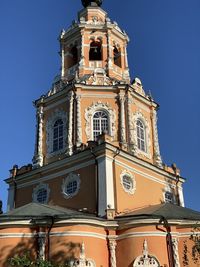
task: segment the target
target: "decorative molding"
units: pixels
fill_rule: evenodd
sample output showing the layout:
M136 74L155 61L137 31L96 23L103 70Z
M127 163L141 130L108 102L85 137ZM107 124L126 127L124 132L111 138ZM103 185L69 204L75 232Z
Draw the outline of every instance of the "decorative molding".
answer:
M44 234L39 234L38 237L38 245L39 249L38 254L39 252L39 258L43 260L45 260L45 254L46 240L46 236L42 235Z
M69 116L68 125L67 129L68 128L67 145L67 152L65 152L69 155L72 155L73 149L73 138L72 140L73 136L73 107L74 93L72 90L69 94L67 100L68 98L69 104Z
M144 240L143 248L143 252L142 255L137 257L134 262L133 267L159 267L160 265L157 259L153 256L149 255L148 249L148 245L146 240Z
M156 110L153 110L152 117L153 132L154 144L154 158L155 162L158 167L163 168L162 161L160 153L159 142L158 137L157 120L157 114Z
M132 173L126 170L123 170L120 175L120 182L125 192L132 195L135 193L136 187L136 182L134 177ZM124 182L123 180L124 176L126 176L130 178L131 180L132 186L133 187L129 189L124 186Z
M77 137L76 146L79 147L81 146L82 142L82 127L81 123L82 125L81 120L81 97L80 95L76 95L77 111Z
M172 240L173 250L173 254L175 266L173 267L180 267L179 253L178 250L178 240L177 238L173 238Z
M131 134L133 141L133 148L134 146L133 152L134 154L139 155L141 154L150 159L152 158L150 148L151 150L151 143L150 130L150 126L148 121L145 117L140 110L136 112L132 115L132 130ZM141 151L143 150L138 149L137 142L137 120L139 119L143 122L145 129L145 147L146 151Z
M60 109L56 109L54 113L48 118L46 125L46 137L47 155L46 153L47 158L49 158L60 154L65 152L66 148L67 126L66 128L67 122L67 114L64 110ZM53 129L55 122L59 119L61 119L63 122L63 138L64 136L63 144L63 148L57 151L53 151Z
M69 175L65 178L63 179L62 190L63 196L67 199L69 199L73 197L78 194L78 193L80 189L81 180L80 179L80 175L75 173L69 173ZM74 182L72 181L76 181L77 183L77 187L75 191L73 193L69 194L66 192L66 188L69 183Z
M117 244L115 240L113 239L109 239L109 245L110 257L110 261L111 267L115 267L117 266L116 263L116 246Z
M106 73L104 69L99 67L100 68L95 68L94 71L93 75L92 75L84 82L88 85L101 85L99 86L105 85L103 86L108 85L115 85L116 83L116 81L115 81L106 75Z
M120 139L122 140L120 140L122 144L126 144L126 134L125 119L125 96L120 94L119 96L120 108Z
M37 110L36 118L37 122L36 129L36 135L35 150L33 159L33 163L34 167L42 167L43 165L43 135L44 117L44 109L42 105L40 105Z
M116 126L115 128L116 122L116 112L110 107L108 103L102 103L101 101L97 101L99 102L94 103L89 107L85 109L85 115L86 123L85 130L87 138L87 140L92 140L93 138L93 116L96 111L102 110L107 112L108 113L109 121L109 130L108 134L112 137L112 141L115 139L116 135Z
M92 267L96 267L95 261L92 259L87 259L85 253L85 247L84 243L82 243L80 249L80 255L78 259L71 259L69 263L70 266L81 267L87 267L85 266Z
M39 203L37 199L37 197L39 190L43 189L46 190L47 194L46 201L43 203L41 204L47 204L49 199L50 191L49 185L47 184L42 183L38 184L33 190L32 197L33 202Z

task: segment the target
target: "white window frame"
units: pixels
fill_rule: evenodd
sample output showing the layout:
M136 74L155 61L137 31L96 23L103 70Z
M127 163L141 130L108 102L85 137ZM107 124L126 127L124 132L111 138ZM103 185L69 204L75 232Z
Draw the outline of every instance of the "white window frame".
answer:
M109 121L109 117L108 113L104 110L96 110L94 114L93 113L92 122L92 139L95 140L96 140L96 139L98 135L97 135L95 139L94 134L94 130L95 132L94 127L94 121L95 117L94 119L95 114L99 113L100 112L104 113L105 115L106 113L107 121L107 127L108 125L107 133L109 134L110 131L109 130L110 128L109 123L110 125ZM101 132L103 132L101 128L102 128L102 119L100 118L98 118L100 130L99 128L99 135L103 133Z
M46 145L47 151L46 155L48 159L49 158L63 153L66 151L67 128L67 114L64 110L58 109L56 109L54 113L50 116L49 117L46 124ZM63 122L63 148L56 151L53 151L54 130L54 125L57 120L59 120L60 118Z
M47 184L41 183L37 185L33 190L32 198L33 202L43 204L47 204L49 200L50 190L49 185ZM39 202L37 198L38 194L41 189L42 189L46 190L47 194L46 201L44 202Z
M124 191L129 194L133 195L135 193L136 187L136 183L135 178L132 173L126 170L123 170L120 175L120 182ZM124 178L125 176L129 177L131 181L132 185L132 186L129 190L128 188L124 186Z
M62 190L62 191L64 198L69 199L77 195L80 189L81 180L80 179L80 175L76 173L69 173L67 177L63 179ZM77 187L75 192L74 190L74 192L70 194L66 192L66 188L69 183L74 182L72 181L76 181L77 183Z
M175 187L168 185L170 186L166 186L163 193L163 198L165 203L177 204L176 203L175 188ZM172 201L170 201L166 200L166 193L170 193L172 196Z
M140 154L150 159L152 158L151 151L151 140L150 127L148 119L144 116L142 112L140 110L136 112L135 112L132 117L132 128L131 133L133 137L133 141L135 145L135 151L136 155L140 155ZM138 138L137 131L137 121L140 120L143 124L144 126L145 142L146 140L145 145L146 150L144 151L139 149L138 147L137 136Z
M116 137L116 126L115 128L116 122L116 111L111 108L108 103L102 103L101 101L97 101L99 102L94 103L89 107L85 109L85 117L86 121L85 130L88 142L89 140L93 140L93 118L94 114L98 111L103 111L107 113L108 115L108 124L109 128L108 133L111 137L112 142Z

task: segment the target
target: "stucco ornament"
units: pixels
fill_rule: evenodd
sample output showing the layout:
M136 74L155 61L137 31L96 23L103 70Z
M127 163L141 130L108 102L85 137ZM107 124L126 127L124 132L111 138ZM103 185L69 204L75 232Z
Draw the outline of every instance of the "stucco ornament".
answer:
M138 94L143 95L141 96L146 96L145 92L143 88L142 83L140 79L136 77L133 82L132 85L132 86Z
M144 240L143 249L143 254L135 259L133 266L134 267L160 267L160 265L157 259L153 256L149 255L148 249L148 245L146 240Z
M139 109L138 111L133 114L132 117L132 129L131 133L133 140L134 147L133 149L133 153L137 155L141 154L150 159L152 158L151 151L150 152L151 146L150 128L150 127L149 123L147 119ZM137 122L138 118L144 124L145 130L145 151L140 150L137 145Z
M112 137L112 142L115 138L116 134L116 129L115 125L116 119L116 114L115 110L112 109L108 103L103 103L100 101L94 103L91 106L85 109L85 114L86 124L85 131L87 136L87 140L93 140L93 116L96 111L103 111L107 112L109 119L109 130L108 134Z
M73 173L69 173L69 175L65 178L63 180L62 188L62 192L65 198L68 199L73 197L78 194L80 187L81 182L79 174L75 173L71 172Z
M78 259L74 259L70 260L69 264L70 266L83 267L87 267L85 266L92 267L96 267L96 265L93 259L90 259L86 258L85 251L85 247L84 243L82 243L80 249L80 255Z
M48 118L46 125L46 133L47 137L46 138L47 152L47 156L48 158L51 157L58 155L64 152L65 152L66 148L67 129L67 114L64 110L58 109L56 109L54 113ZM63 123L63 128L64 144L62 149L55 151L53 151L53 129L55 122L59 119L61 119Z
M93 75L92 75L86 80L86 84L89 85L106 85L110 86L115 84L116 82L112 79L107 76L105 70L101 68L96 68L94 71Z
M123 170L120 175L120 182L125 192L132 195L133 194L135 193L136 187L136 182L134 177L132 173L127 170Z

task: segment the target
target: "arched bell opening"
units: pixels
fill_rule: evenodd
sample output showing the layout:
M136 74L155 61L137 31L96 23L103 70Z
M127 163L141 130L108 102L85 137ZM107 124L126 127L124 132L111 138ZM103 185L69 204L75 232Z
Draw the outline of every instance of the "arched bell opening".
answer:
M102 46L101 41L92 41L90 44L89 59L91 61L98 61L102 60Z
M114 64L121 68L121 52L120 48L119 48L116 46L114 46L113 50L113 54Z

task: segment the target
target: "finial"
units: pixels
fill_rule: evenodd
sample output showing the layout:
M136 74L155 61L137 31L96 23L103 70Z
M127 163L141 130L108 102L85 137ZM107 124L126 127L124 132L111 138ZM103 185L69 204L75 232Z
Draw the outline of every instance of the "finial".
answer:
M85 8L89 6L101 6L103 1L104 0L82 0L82 4Z

